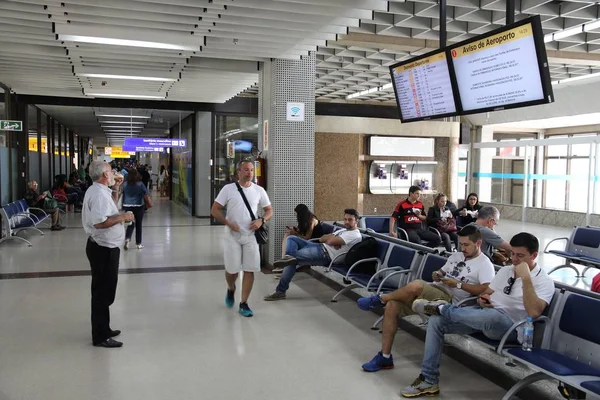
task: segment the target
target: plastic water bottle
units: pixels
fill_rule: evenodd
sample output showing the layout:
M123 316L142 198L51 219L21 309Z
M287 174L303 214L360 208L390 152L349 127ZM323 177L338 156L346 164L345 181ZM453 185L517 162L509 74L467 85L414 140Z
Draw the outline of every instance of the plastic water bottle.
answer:
M526 322L523 328L523 336L522 349L525 351L532 351L533 345L534 330L533 319L530 317L528 317Z

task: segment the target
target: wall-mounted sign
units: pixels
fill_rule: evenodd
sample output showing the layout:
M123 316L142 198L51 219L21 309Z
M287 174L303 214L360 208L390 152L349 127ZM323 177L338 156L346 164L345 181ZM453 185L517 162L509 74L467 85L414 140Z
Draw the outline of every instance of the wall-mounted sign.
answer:
M23 129L23 122L21 121L7 120L0 120L0 130L11 131L22 131Z
M287 121L292 121L303 122L305 114L305 103L297 103L287 102L287 112L286 116Z
M119 158L130 158L130 157L135 155L135 152L125 151L124 151L122 147L119 147L113 146L111 147L105 147L104 150L104 155L108 155L114 159Z
M30 137L28 140L29 150L35 152L39 151L38 150L38 142L37 138ZM48 153L47 144L47 138L42 138L41 141L41 152L44 153Z
M152 138L126 137L124 140L124 146L127 147L143 147L143 146L155 148L187 147L187 140L183 139L159 138Z
M264 120L263 125L263 151L267 151L269 142L268 141L268 120Z

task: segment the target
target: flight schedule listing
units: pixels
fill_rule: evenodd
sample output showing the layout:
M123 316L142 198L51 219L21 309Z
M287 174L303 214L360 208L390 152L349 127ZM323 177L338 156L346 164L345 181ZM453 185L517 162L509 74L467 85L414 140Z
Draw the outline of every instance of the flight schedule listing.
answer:
M442 52L428 57L393 68L393 78L396 89L401 114L404 120L432 117L456 112L456 106L453 94L446 54Z
M537 57L532 25L529 23L492 36L452 49L451 54L463 110L468 111L487 108L501 108L507 105L539 100L544 98L544 94Z

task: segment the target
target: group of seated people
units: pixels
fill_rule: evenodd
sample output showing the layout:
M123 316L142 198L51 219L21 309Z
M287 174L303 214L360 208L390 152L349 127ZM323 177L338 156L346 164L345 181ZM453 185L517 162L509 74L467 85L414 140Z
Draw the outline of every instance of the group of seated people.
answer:
M514 235L509 244L493 231L499 220L499 211L494 207L489 206L480 208L475 221L465 226L457 232L459 251L452 253L443 267L432 275L432 283L416 280L388 294L379 294L358 300L358 307L364 310L384 308L382 347L372 360L362 365L363 371L370 372L393 368L392 346L398 326L398 318L412 314L429 315L423 360L420 375L400 392L403 397L413 397L439 394L439 367L445 334L466 334L481 332L491 340L500 340L513 324L528 317L538 318L550 303L554 294L554 282L536 262L539 250L539 241L534 235L524 232ZM284 240L283 257L274 263L274 268L283 268L283 273L274 292L265 297L265 301L283 300L299 265L326 266L338 255L346 252L362 239L358 226L359 216L356 210L347 208L344 212L344 228L319 237L316 241L309 241L313 236L305 227L318 227L320 223L312 213L308 214L308 223L299 234L298 229L289 228ZM489 256L494 247L504 248L510 256L513 265L503 267L497 274ZM476 305L462 307L456 306L460 301L474 296L478 297ZM522 341L522 329L511 333L510 341ZM418 216L416 212L410 215Z
M456 232L462 227L475 222L482 207L478 201L478 196L475 192L469 194L465 203L461 208L457 208L455 204L448 200L447 196L442 193L437 194L434 200L434 204L425 215L424 205L420 200L422 189L418 186L410 186L408 197L397 205L390 219L389 230L389 236L398 237L398 228L405 230L408 241L418 244L425 244L429 247L435 248L442 244L448 252L453 251L452 244L454 244L454 249L458 251L459 238ZM427 228L432 227L439 231L440 236Z

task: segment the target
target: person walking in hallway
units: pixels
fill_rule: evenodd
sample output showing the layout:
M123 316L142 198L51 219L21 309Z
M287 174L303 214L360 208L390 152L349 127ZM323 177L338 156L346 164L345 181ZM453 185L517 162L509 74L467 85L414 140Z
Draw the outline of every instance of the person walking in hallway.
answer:
M109 164L101 161L93 161L89 168L89 173L94 183L86 192L83 203L82 212L82 225L88 237L86 248L86 254L89 261L92 273L91 296L91 312L92 338L94 346L109 348L121 347L124 343L111 339L122 332L110 329L110 314L109 307L113 304L116 293L118 275L120 248L124 240L124 228L123 223L133 221L135 216L131 213L119 214L116 204L119 185L114 179L114 174Z
M135 219L135 223L128 226L126 230L124 249L128 251L134 228L136 232L136 243L137 249L142 249L142 223L146 208L150 208L153 206L148 188L144 185L140 175L137 170L133 169L128 175L123 186L123 210L133 212Z
M244 160L238 164L237 172L238 182L225 185L213 203L210 214L218 221L225 225L225 232L223 246L227 292L225 302L228 308L234 307L236 283L239 273L243 271L241 301L239 305L239 313L247 318L254 315L247 303L254 283L254 272L260 272L260 259L259 246L256 240L255 231L264 225L273 215L271 203L265 190L252 182L254 175L254 165L252 161ZM253 220L245 203L244 196L247 201L255 217L259 207L263 209L264 215ZM226 218L223 214L223 207L227 208Z

